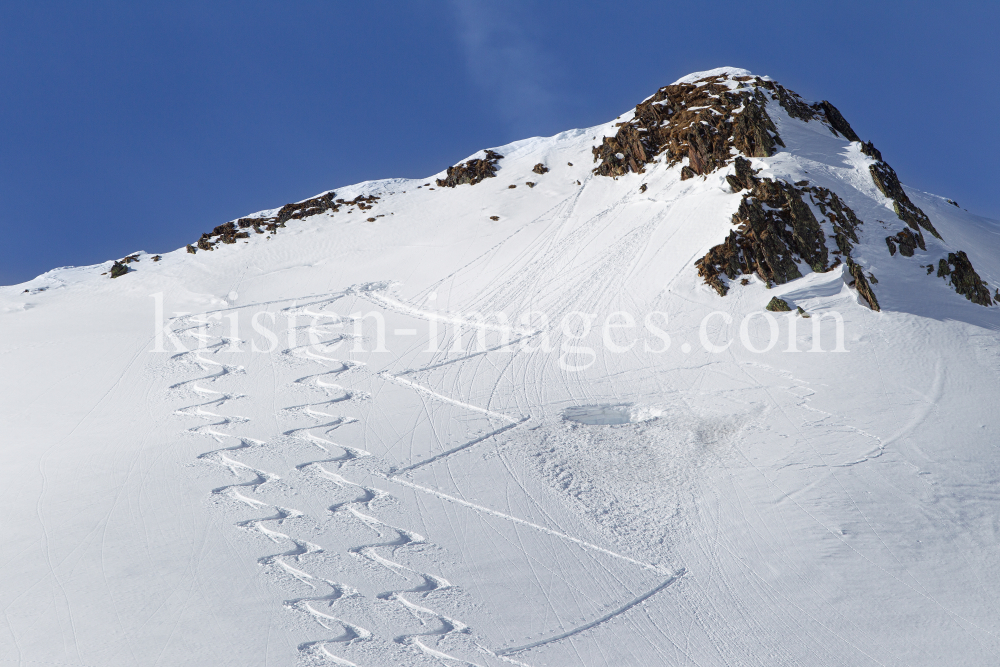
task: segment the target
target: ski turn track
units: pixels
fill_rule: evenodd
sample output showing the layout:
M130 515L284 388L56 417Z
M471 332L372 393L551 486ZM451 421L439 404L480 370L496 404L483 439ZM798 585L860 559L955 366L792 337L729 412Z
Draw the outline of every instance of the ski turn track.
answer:
M500 662L528 667L514 656L586 632L630 610L671 585L686 573L682 570L673 573L590 542L405 479L410 473L438 462L525 424L531 416L511 416L453 398L405 378L384 371L373 376L405 387L421 395L499 421L503 425L462 444L401 467L387 466L367 450L342 444L331 437L332 431L358 420L337 413L337 405L371 398L341 383L345 375L365 365L316 354L296 354L294 349L285 349L282 354L292 354L307 363L320 365L322 370L291 382L309 391L323 392L324 401L304 402L277 410L286 417L306 419L314 423L282 430L275 435L308 443L328 455L337 450L343 453L293 466L299 474L334 484L339 490L356 490L355 497L328 506L327 513L362 524L377 535L379 539L346 548L348 555L409 581L409 585L377 593L372 601L397 605L420 623L422 630L389 635L393 644L410 647L434 663L478 667L486 666L441 650L441 643L454 645L457 640L492 664ZM496 651L487 647L464 621L433 609L432 596L461 590L441 575L415 568L401 561L396 555L413 548L418 553L434 544L421 534L379 519L374 504L392 499L390 492L345 478L345 466L354 466L364 459L374 464L364 466L367 473L411 490L573 543L581 547L669 577L663 583L599 618L532 643ZM257 559L262 568L275 568L290 581L309 588L317 594L287 599L282 606L307 618L334 635L301 642L297 649L303 659L353 667L360 665L336 654L341 649L363 642L379 641L374 632L340 617L335 610L347 600L365 598L353 586L311 573L309 561L320 562L325 551L319 544L293 536L287 526L307 518L302 511L260 498L267 485L283 480L281 475L243 461L245 454L275 447L267 440L234 435L229 428L250 423L250 418L221 414L222 405L246 396L215 389L216 382L245 373L242 367L224 364L208 357L227 347L227 338L209 336L205 319L192 318L193 325L176 333L196 337L198 349L173 355L174 363L195 363L203 374L171 385L169 389L198 397L201 401L174 411L177 416L196 418L208 423L186 429L191 435L206 436L221 444L232 438L238 443L201 453L197 459L226 468L237 481L212 489L212 495L229 498L264 515L236 522L235 527L279 545L283 550ZM294 476L281 484L294 484Z

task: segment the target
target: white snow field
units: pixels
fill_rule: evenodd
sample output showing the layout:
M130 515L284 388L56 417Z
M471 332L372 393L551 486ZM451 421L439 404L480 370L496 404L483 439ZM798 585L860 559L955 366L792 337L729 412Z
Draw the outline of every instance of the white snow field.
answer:
M110 281L106 265L55 269L26 284L0 288L0 442L4 473L0 493L0 664L29 667L358 665L603 666L1000 665L1000 308L973 304L921 264L963 249L991 290L1000 283L1000 223L974 216L936 196L907 189L941 234L913 257L890 256L883 237L905 227L868 175L869 156L818 121L802 122L771 100L766 107L787 147L751 161L761 177L809 181L837 192L863 222L854 256L876 277L881 312L872 312L847 283L843 266L769 288L756 276L721 297L700 279L693 262L728 235L740 197L725 181L733 166L685 180L663 160L616 179L594 175L591 150L621 122L503 145L496 178L448 189L423 180L392 179L336 188L336 197L380 196L370 210L349 208L289 221L287 227L192 255L183 249L128 265L136 270ZM776 344L762 308L775 295L813 316L775 313Z

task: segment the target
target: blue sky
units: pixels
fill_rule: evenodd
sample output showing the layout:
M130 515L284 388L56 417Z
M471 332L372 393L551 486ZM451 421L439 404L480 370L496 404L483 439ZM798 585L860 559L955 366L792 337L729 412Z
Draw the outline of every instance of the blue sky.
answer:
M662 86L692 71L731 65L770 75L808 99L832 100L863 138L872 139L906 184L956 199L970 211L1000 219L1000 131L997 125L1000 3L995 2L521 2L197 2L42 2L0 4L0 198L0 284L18 283L56 266L93 264L141 249L161 253L184 245L221 222L369 178L429 176L479 149L610 120Z

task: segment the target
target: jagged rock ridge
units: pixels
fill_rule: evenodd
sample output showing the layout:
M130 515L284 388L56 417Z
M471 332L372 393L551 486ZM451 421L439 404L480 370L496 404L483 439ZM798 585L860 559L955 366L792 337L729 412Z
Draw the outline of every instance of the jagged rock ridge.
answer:
M742 274L755 274L768 283L782 284L801 276L800 262L817 272L828 271L844 263L860 296L875 310L880 310L872 285L875 281L853 257L851 251L858 242L857 230L863 223L835 192L809 185L756 177L747 158L770 157L783 142L767 109L768 98L780 105L792 119L823 122L833 134L860 144L860 138L837 108L827 100L811 104L778 83L757 76L722 73L664 87L635 107L633 118L617 123L618 132L592 148L597 175L616 178L629 173L641 173L662 154L668 166L683 163L679 177L683 180L733 165L733 173L726 177L734 192L749 189L732 220L737 229L695 263L702 279L723 297L730 290L721 277L733 279ZM927 215L908 198L894 171L870 142L861 144L861 151L876 161L868 167L874 184L892 203L897 216L910 227L884 240L891 255L913 256L916 248L927 251L922 229L942 239ZM982 305L992 305L992 299L969 261L952 252L946 262L960 275L951 282L957 292ZM829 251L826 234L806 202L806 198L828 218L838 250ZM829 254L839 255L831 264Z
M730 69L713 71L697 79L690 77L663 88L636 106L630 117L616 124L617 132L591 148L597 176L616 178L632 173L643 174L650 163L663 162L669 167L680 164L681 181L725 169L731 172L725 176L734 193L744 192L732 222L736 229L695 263L704 282L724 297L731 287L725 281L753 273L768 284L783 284L802 276L804 271L825 272L844 264L860 297L876 311L880 308L872 286L876 281L852 253L863 223L835 192L803 182L757 177L748 158L768 158L785 144L771 115L780 107L793 120L823 124L831 134L860 144L859 150L874 161L867 167L875 187L890 201L904 228L883 239L891 257L911 258L928 248L923 232L942 238L927 215L909 199L896 174L871 142L862 142L846 118L829 100L812 104L773 80ZM274 214L245 217L219 225L186 249L191 253L214 250L218 243L233 244L254 234L275 233L289 221L328 212L335 213L346 205L369 210L380 197L361 194L349 202L329 192L298 203L285 205ZM979 305L993 305L991 294L962 251L939 255L938 266L949 267L945 276L956 291ZM435 183L443 188L471 185L496 177L503 154L487 149L481 155L452 166ZM540 161L530 171L541 176L550 169ZM113 276L125 275L121 268L115 268ZM526 181L527 188L535 188L535 181Z

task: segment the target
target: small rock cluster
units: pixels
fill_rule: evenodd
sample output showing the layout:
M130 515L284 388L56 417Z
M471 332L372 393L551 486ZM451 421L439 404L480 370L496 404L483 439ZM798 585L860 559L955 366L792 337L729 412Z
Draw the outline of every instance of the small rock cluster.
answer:
M504 157L492 150L485 150L486 157L482 159L472 159L455 166L448 167L446 179L436 179L436 184L440 187L448 187L453 188L461 184L475 185L485 179L495 177L497 169L497 162Z
M139 257L137 253L126 257L121 260L115 261L108 273L110 273L110 278L114 279L129 272L130 270L128 264L135 262L139 262Z
M909 226L896 234L885 238L890 254L894 256L898 250L903 257L913 257L917 248L926 252L926 245L922 229L942 239L925 213L911 201L903 189L895 172L883 159L881 154L871 142L862 142L861 151L876 161L869 168L873 181L882 194L891 199L897 216ZM959 251L939 260L937 276L950 279L950 283L957 292L976 304L987 306L993 305L994 301L991 297L989 290L976 272L964 251ZM933 273L933 263L928 268L928 274Z
M937 275L943 278L950 279L950 283L958 293L963 295L974 303L985 306L990 306L994 303L987 285L976 272L964 251L959 251L955 253L949 253L946 259L939 259Z
M360 210L370 210L380 197L373 195L359 195L352 200L336 199L336 192L331 192L297 203L285 204L274 217L247 217L225 223L214 228L212 232L203 234L195 246L187 245L187 251L192 254L200 250L212 251L218 243L233 244L239 239L249 238L251 228L255 234L276 233L278 228L283 228L289 220L304 218L329 211L338 212L342 206L355 206Z
M919 232L915 234L909 228L905 228L894 236L888 236L885 240L890 252L893 257L898 249L901 255L907 257L913 257L917 246L922 250L926 251L926 246L923 237Z

